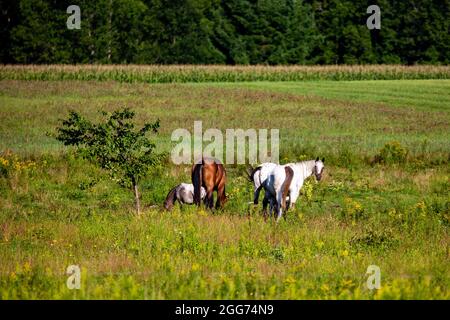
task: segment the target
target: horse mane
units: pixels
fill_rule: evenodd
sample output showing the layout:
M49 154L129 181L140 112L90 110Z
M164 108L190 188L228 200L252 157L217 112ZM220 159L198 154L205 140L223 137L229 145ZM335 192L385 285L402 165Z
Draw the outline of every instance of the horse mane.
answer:
M306 164L304 165L311 163L311 162L315 162L317 160L311 159L313 160L306 160L294 163L295 165Z
M313 159L311 160L306 160L294 163L292 164L296 166L301 166L305 168L310 165L314 164L315 162L315 160Z
M176 200L176 192L179 185L176 186L170 190L164 202L164 208L167 210L171 210Z
M296 167L299 171L299 172L302 176L303 179L306 179L309 175L314 173L313 168L314 170L315 161L317 161L313 159L311 160L307 160L290 164ZM309 170L311 170L310 174L309 171Z

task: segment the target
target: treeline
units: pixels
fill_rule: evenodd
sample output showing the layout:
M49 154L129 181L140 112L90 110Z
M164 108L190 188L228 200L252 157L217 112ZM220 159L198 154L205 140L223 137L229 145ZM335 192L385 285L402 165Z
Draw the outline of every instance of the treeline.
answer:
M72 1L50 0L7 0L0 2L0 63L46 64L57 63L93 63L116 64L120 63L151 64L368 64L388 63L393 64L450 64L450 0L393 1L381 0L374 1L350 0L116 0L82 0ZM381 9L381 30L369 30L366 25L367 7L376 3ZM65 26L69 14L65 11L70 4L77 4L81 9L81 30L70 30Z

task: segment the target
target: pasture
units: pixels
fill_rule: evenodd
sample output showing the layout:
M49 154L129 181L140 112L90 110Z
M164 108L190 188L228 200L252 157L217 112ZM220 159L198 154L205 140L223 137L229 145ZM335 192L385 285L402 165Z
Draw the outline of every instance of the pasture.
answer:
M379 80L335 81L316 79L309 81L271 81L175 83L155 83L75 80L71 79L15 80L4 71L0 85L0 267L0 299L7 299L330 299L449 299L449 268L450 80ZM249 205L253 195L252 185L246 179L244 166L227 166L228 182L226 191L229 199L224 209L213 212L177 204L171 212L162 211L162 205L169 189L182 182L190 182L190 166L174 166L169 160L155 169L141 185L143 215L135 216L131 192L119 188L105 173L75 155L74 149L64 147L49 135L70 110L77 110L91 119L99 119L98 110L115 110L126 106L137 112L137 123L161 119L161 129L155 141L160 151L170 151L173 144L169 138L175 128L193 129L194 120L203 120L203 128L280 128L280 162L284 163L321 157L326 159L323 181L306 183L295 209L277 224L263 219L257 209ZM80 265L82 272L80 290L69 290L66 285L68 265ZM366 270L370 264L381 268L381 290L368 290ZM448 79L448 69L438 70Z

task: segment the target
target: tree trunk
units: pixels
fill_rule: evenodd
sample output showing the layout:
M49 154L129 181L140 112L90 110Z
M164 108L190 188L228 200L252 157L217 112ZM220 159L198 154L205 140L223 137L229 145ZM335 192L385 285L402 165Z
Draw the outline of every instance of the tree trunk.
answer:
M139 216L141 213L140 207L140 203L138 187L136 180L133 177L132 181L134 194L135 194L135 201L136 211Z
M112 13L113 15L112 8L112 0L110 0L109 3L109 7L108 26L108 34L107 53L107 59L108 63L111 63L112 45L112 36L113 38L112 31Z

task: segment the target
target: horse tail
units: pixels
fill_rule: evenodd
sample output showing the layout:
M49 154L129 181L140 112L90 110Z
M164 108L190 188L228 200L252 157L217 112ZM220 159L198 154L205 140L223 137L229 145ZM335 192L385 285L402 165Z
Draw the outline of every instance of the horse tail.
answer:
M289 190L293 177L294 173L292 168L288 166L285 167L285 172L286 176L285 181L284 180L282 187L282 191L281 206L284 210L286 207L286 198L288 194Z
M251 165L247 165L245 173L246 173L246 176L249 181L252 182L252 177L254 169Z
M176 186L170 190L164 202L164 208L167 210L171 210L176 200L176 191L178 187L179 186Z
M246 172L247 173L247 177L249 181L253 183L254 181L254 176L257 172L261 170L262 168L263 167L259 166L255 168L254 168L250 165L249 165Z
M194 204L199 205L200 205L201 201L201 197L202 177L203 160L203 158L201 163L199 163L195 164L192 174L192 181L194 188Z

